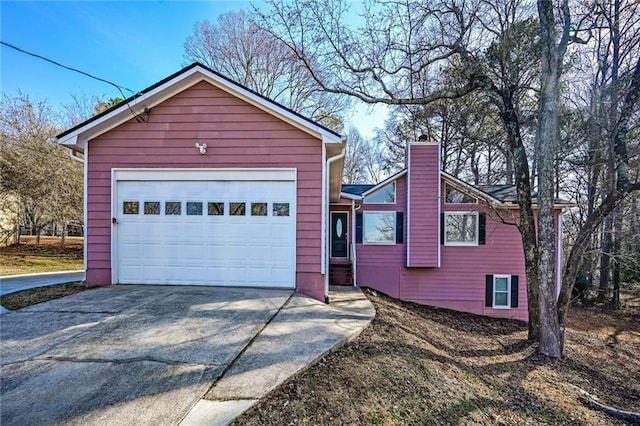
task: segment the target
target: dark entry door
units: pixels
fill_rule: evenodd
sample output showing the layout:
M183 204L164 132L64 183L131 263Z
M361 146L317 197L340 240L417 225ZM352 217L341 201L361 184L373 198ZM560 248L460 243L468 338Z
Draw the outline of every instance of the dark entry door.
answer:
M347 217L348 217L347 213L331 213L331 257L348 257L347 223L348 223Z

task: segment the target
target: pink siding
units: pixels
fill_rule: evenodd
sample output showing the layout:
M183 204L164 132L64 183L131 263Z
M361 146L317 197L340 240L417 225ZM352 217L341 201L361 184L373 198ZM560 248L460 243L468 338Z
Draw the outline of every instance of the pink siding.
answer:
M527 320L526 280L523 249L519 232L515 226L502 223L496 213L489 208L486 203L481 202L477 205L448 205L441 201L442 212L453 211L478 211L486 213L486 244L474 246L441 246L441 268L411 268L403 270L401 276L401 298L415 302L496 317L506 317ZM485 276L494 274L519 275L518 307L510 309L495 309L485 306ZM499 213L506 219L515 219L513 210L504 210Z
M407 217L405 213L405 244L398 244L390 246L372 246L357 243L357 285L374 288L395 297L409 301L490 316L527 320L526 283L523 252L519 233L516 227L502 223L486 204L470 205L446 205L441 201L442 211L483 211L487 213L486 230L486 244L468 247L460 246L441 246L441 267L406 267L406 221ZM506 309L495 309L485 306L485 276L494 274L519 275L519 301L518 308ZM364 204L362 210L385 210L406 211L407 181L406 176L397 180L397 204L384 206ZM437 226L430 228L438 244L440 239ZM423 216L423 221L436 222L440 219L437 214L432 211L433 216L430 220ZM421 223L414 215L412 227L420 227ZM503 217L513 217L512 211L502 211ZM413 163L415 157L411 159L414 167L423 168Z
M323 300L323 277L320 273L321 235L321 155L322 145L321 141L257 108L205 82L201 82L152 108L147 122L138 123L133 119L91 141L88 150L88 228L87 232L88 250L87 283L94 285L111 284L111 168L169 168L278 167L297 168L297 245L296 252L297 290L318 299ZM201 156L194 147L194 142L207 142L210 155Z
M408 181L410 186L409 193L409 228L408 266L415 267L438 267L439 238L438 185L440 169L439 160L439 144L412 143L408 145L409 153Z
M400 271L406 264L406 244L382 245L357 244L356 256L357 260L357 285L372 287L393 297L400 298ZM407 189L407 175L396 179L396 204L363 204L359 211L406 211ZM406 243L406 224L407 218L405 213L405 233L404 240ZM368 283L376 283L374 285Z

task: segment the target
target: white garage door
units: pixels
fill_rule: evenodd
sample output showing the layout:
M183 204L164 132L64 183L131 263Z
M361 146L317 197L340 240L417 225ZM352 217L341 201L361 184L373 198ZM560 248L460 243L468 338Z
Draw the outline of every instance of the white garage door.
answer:
M118 283L279 287L293 288L295 284L296 189L295 170L253 170L161 171L114 171L115 194L114 201L114 281Z

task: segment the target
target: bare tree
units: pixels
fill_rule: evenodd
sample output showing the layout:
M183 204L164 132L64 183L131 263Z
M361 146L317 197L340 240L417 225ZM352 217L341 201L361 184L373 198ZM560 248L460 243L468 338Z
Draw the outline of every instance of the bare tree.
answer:
M593 2L584 2L577 11L577 15L583 17L588 29L581 35L584 39L578 46L580 55L574 55L575 75L571 84L576 88L571 99L576 105L572 121L581 123L572 131L572 139L580 141L569 155L573 179L579 189L574 192L579 208L575 211L577 229L592 217L598 206L607 196L616 190L617 170L621 156L616 154L615 132L621 115L623 102L640 50L640 3L617 0L600 0ZM611 297L610 304L618 306L621 268L628 263L629 256L622 257L619 253L628 243L633 234L620 231L629 227L633 215L622 214L622 209L634 204L630 201L603 218L602 226L598 225L589 240L576 275L582 301L586 301L598 272L598 254L600 258L598 301L605 302ZM638 118L637 109L629 115L631 133L621 148L618 141L618 152L625 151L627 160L622 161L623 169L632 170L634 164L638 168L638 138L633 136L634 120L637 126ZM637 182L638 178L631 173L630 182ZM613 294L610 284L613 279Z
M478 91L485 93L495 107L504 127L513 164L520 209L518 228L522 236L528 285L529 317L529 338L538 339L538 320L539 262L531 194L531 181L528 158L522 133L518 105L534 78L530 71L536 68L536 57L524 48L522 58L512 54L510 47L516 34L522 40L522 31L513 30L519 25L534 16L531 7L516 0L467 2L444 0L426 3L409 0L400 2L379 0L363 12L364 26L356 32L343 23L348 3L337 1L317 2L272 0L270 13L262 15L264 25L284 42L305 64L311 74L327 92L346 94L366 102L396 105L427 105L449 99L457 99ZM486 52L492 44L496 53L488 59ZM442 74L443 68L457 71Z
M514 0L465 2L442 0L434 2L372 0L361 12L363 25L355 30L345 24L350 4L346 2L326 0L321 2L270 0L271 11L262 14L262 24L289 47L304 64L318 83L328 92L345 94L369 103L424 106L481 92L489 99L502 123L512 163L520 213L517 225L522 237L526 268L529 309L529 337L540 341L540 352L554 358L562 354L564 318L569 301L561 297L556 305L554 197L558 192L559 94L564 55L569 41L577 38L581 22L572 27L567 1L560 2L560 10L550 1L539 0L537 13L531 2ZM539 106L533 116L538 121L534 147L528 147L522 132L524 106ZM541 227L536 231L531 193L538 181ZM455 78L442 70L456 70ZM613 200L616 205L623 197ZM540 324L545 331L541 337Z
M539 351L544 355L555 358L561 357L563 349L563 325L559 320L557 298L556 255L555 251L556 237L556 227L554 217L555 191L555 164L559 143L559 125L560 79L563 69L563 63L569 40L571 22L568 1L563 0L560 5L562 15L560 31L556 21L556 10L553 0L538 0L537 4L540 26L542 53L541 70L541 84L536 141L539 152L539 174L538 199L538 234L540 293L539 305L540 313L540 328Z
M336 120L347 106L346 98L323 91L296 56L278 39L257 25L253 17L244 11L232 11L219 15L215 24L207 20L196 23L192 35L188 37L185 43L185 58L190 62L199 62L206 65L250 89L312 119L316 120L339 131L335 126L342 123Z
M345 160L343 178L343 182L347 184L366 183L377 183L381 181L389 175L389 170L386 164L382 146L378 144L374 144L370 141L364 138L356 128L351 127L347 135L347 150Z
M18 205L22 223L28 225L39 239L45 227L52 224L58 224L66 233L66 225L70 220L82 222L82 165L70 159L67 150L49 141L58 131L51 108L43 101L33 103L28 96L21 94L16 98L3 97L1 104L0 121L0 193L3 200L11 199Z

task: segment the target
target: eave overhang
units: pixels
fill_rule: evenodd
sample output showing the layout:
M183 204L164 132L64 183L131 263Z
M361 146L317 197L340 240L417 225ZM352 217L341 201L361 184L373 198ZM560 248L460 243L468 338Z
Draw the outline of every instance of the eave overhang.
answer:
M51 140L83 153L89 141L134 118L142 119L147 114L153 114L153 107L200 82L205 81L222 90L280 119L317 138L327 145L341 144L341 136L327 128L306 118L287 108L260 95L253 91L234 82L201 64L195 63L185 68L124 101L117 105L56 136Z

